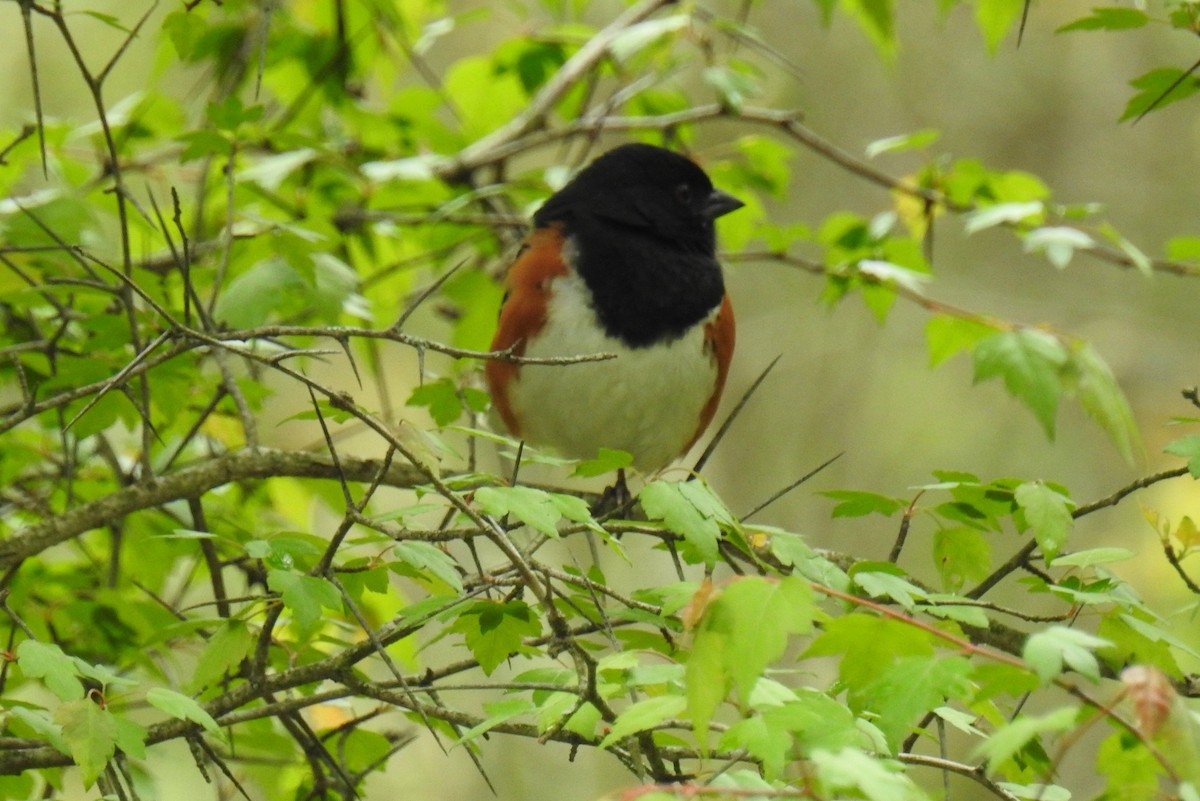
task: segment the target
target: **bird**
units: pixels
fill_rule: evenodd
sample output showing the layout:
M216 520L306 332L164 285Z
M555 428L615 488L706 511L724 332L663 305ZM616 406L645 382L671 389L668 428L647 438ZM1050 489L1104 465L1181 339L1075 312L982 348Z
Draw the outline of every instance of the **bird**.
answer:
M726 382L735 345L735 319L716 252L715 219L744 206L743 201L717 188L699 165L671 149L633 142L613 149L596 158L534 212L532 229L508 269L493 349L525 357L561 357L608 353L616 358L565 365L537 365L496 359L486 362L485 375L495 412L511 436L575 459L595 458L601 447L629 452L634 467L645 474L655 473L685 454L711 423ZM623 469L617 483L624 486Z

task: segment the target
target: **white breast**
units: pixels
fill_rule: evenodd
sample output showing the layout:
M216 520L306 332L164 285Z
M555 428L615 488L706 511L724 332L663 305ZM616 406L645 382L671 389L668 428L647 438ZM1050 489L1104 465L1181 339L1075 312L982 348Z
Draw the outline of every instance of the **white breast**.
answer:
M639 470L657 470L678 457L697 431L701 410L713 393L717 371L712 355L705 350L703 322L672 342L634 350L604 333L589 305L583 280L573 273L553 280L551 288L553 298L545 327L526 349L526 357L568 356L604 352L617 353L617 359L562 366L523 365L509 390L509 401L523 427L522 436L532 444L548 446L568 457L593 458L601 446L630 451Z

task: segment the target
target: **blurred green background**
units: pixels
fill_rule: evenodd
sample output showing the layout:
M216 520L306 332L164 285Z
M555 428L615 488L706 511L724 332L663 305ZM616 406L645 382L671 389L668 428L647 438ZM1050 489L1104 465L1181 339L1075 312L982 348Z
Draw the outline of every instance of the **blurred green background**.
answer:
M1194 414L1179 392L1199 382L1196 281L1158 274L1150 278L1078 256L1061 272L998 229L966 237L952 220L937 227L931 298L965 308L1084 337L1105 357L1128 394L1146 445L1137 465L1125 464L1104 434L1070 401L1060 409L1057 441L1049 442L1032 416L995 382L973 388L969 360L961 356L931 371L923 339L927 313L901 301L883 326L855 299L830 310L820 303L821 279L773 264L739 264L727 271L739 323L738 351L724 406L727 410L774 355L783 359L721 445L708 470L709 479L735 511L743 511L836 453L846 454L816 478L754 519L805 533L812 544L883 559L892 545L896 523L875 518L830 521L832 502L813 493L824 489L855 488L908 497L938 469L968 469L987 479L1010 475L1061 481L1079 503L1105 496L1139 476L1179 463L1161 453L1163 444L1182 432L1167 425L1171 416ZM1054 29L1089 12L1094 0L1035 2L1021 45L1009 38L990 56L966 7L942 17L934 2L898 2L900 48L891 62L881 59L860 31L842 14L825 28L814 2L766 2L754 8L750 20L800 71L770 73L760 105L801 108L812 129L857 156L870 141L923 128L942 132L930 153L978 158L990 167L1030 171L1050 185L1058 202L1103 204L1106 218L1146 253L1157 256L1171 237L1200 235L1195 205L1200 159L1199 101L1179 103L1133 124L1116 122L1132 90L1126 82L1156 66L1188 67L1198 56L1196 39L1159 25L1123 34L1056 34ZM567 749L492 738L483 757L505 799L584 801L631 782L613 761L567 764ZM771 210L775 220L817 224L841 208L869 216L892 206L886 192L796 146L790 196ZM1074 543L1125 545L1146 555L1115 569L1163 609L1189 603L1134 500L1083 521ZM460 749L445 757L424 741L400 759L406 770L377 796L440 799L484 798L487 792ZM542 13L536 5L450 3L455 13L476 9L428 55L436 68L468 52L484 51L536 23ZM69 58L43 20L34 19L45 114L87 121L91 105ZM0 125L11 128L32 120L32 95L17 3L0 4L0 30L11 31L0 55ZM157 19L169 9L164 3L118 66L106 96L110 104L142 87L156 66ZM1139 496L1172 519L1200 513L1200 496L1191 481L1174 481ZM95 36L88 57L93 65L119 44L121 33L81 14L75 28ZM115 15L129 26L148 6L95 0L79 7ZM720 153L734 129L719 122L701 129L699 153ZM877 166L897 176L918 168L919 153L878 158ZM183 97L202 98L198 76L180 73L164 78ZM619 4L595 2L589 12L597 22L613 16ZM912 537L930 535L917 524ZM908 565L919 576L931 568Z

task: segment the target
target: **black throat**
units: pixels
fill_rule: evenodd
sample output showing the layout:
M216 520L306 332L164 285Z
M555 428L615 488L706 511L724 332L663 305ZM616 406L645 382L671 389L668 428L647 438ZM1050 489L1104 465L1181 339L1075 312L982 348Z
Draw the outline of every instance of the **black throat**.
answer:
M720 304L725 293L722 273L711 243L669 241L644 228L624 228L616 231L611 223L600 225L586 218L573 220L566 232L573 258L572 264L590 290L597 318L607 334L636 349L673 341L704 319Z

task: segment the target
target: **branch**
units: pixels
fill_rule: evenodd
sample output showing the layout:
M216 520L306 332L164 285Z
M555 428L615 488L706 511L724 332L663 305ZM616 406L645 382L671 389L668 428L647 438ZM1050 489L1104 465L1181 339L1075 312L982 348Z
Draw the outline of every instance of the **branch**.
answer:
M0 569L7 569L23 560L92 529L108 525L130 514L174 501L197 497L219 486L242 480L282 477L337 479L344 474L348 480L368 482L376 478L382 464L381 460L341 457L341 473L327 455L292 452L269 449L230 452L204 462L118 490L112 494L20 530L0 543ZM381 482L391 487L408 488L424 483L426 477L415 468L393 464Z

